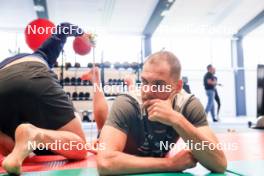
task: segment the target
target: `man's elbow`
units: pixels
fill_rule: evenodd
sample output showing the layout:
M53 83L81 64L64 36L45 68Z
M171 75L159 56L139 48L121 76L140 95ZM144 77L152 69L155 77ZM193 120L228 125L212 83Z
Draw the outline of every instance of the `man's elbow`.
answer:
M227 167L227 161L225 155L223 154L219 159L219 161L217 163L216 167L215 167L212 169L210 170L213 172L220 173L224 173L226 171Z
M96 159L97 167L97 168L100 175L109 175L111 172L111 167L112 169L111 162L105 154L100 154L96 156L98 157Z

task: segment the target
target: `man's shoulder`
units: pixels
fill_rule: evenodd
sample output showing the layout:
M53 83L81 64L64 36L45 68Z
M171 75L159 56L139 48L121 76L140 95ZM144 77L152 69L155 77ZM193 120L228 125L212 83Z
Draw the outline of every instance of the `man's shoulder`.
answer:
M126 102L132 104L138 104L138 102L135 97L131 96L133 95L125 94L121 94L117 96L115 101L122 102Z
M206 113L205 114L204 108L202 104L198 98L194 96L192 96L186 104L183 111L183 115L194 125L197 126L201 126L208 125Z
M204 76L205 77L210 77L212 74L213 73L207 72L206 72Z
M139 103L137 99L131 95L127 94L121 94L117 96L115 100L115 104L117 104L119 108L122 107L122 109L130 109L130 112L133 108L133 110L138 111L139 111L140 107Z

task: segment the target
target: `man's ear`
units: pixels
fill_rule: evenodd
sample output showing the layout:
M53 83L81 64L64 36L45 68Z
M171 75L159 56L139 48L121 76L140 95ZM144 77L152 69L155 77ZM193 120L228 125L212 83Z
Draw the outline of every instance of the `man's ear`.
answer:
M180 78L177 83L176 88L177 93L181 91L183 84L183 82Z

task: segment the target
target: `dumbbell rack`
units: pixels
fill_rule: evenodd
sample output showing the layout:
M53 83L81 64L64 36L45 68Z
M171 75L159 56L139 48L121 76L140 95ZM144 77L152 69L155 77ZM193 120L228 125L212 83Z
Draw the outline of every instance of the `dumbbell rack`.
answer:
M92 98L93 100L93 84L89 81L82 81L80 77L83 73L89 71L93 65L89 62L88 67L80 67L80 64L77 63L72 66L68 63L65 63L65 66L61 67L58 66L53 69L56 74L57 74L59 78L64 78L60 82L63 87L65 91L69 96L70 100L71 99L76 110L82 118L83 120L90 121L89 117L93 119L91 116L93 107ZM121 64L115 63L114 66L109 66L109 62L107 67L102 64L95 63L95 65L100 68L101 76L101 80L105 80L101 85L116 86L120 86L120 84L124 83L124 79L127 74L133 74L137 75L136 71L133 69L137 66L134 62L134 68L129 67L125 64ZM113 101L118 94L114 92L105 92L105 96L109 107L111 106Z

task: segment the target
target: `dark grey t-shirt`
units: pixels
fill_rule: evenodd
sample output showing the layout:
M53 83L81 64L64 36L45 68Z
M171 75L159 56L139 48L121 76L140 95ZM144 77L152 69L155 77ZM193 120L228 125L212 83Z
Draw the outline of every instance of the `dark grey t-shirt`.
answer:
M179 137L177 133L172 127L156 122L149 121L147 116L141 109L139 104L137 100L131 96L127 95L120 95L115 101L112 106L110 113L107 119L106 124L124 132L127 136L127 140L124 152L127 153L136 155L141 156L164 157L168 151L165 147L161 147L161 142L164 144L168 143L168 145L177 141ZM201 126L208 125L207 119L202 105L198 99L193 96L189 96L188 101L186 101L184 107L180 110L178 106L174 105L174 110L176 110L182 113L186 119L196 127ZM176 100L175 99L174 104L175 104Z

